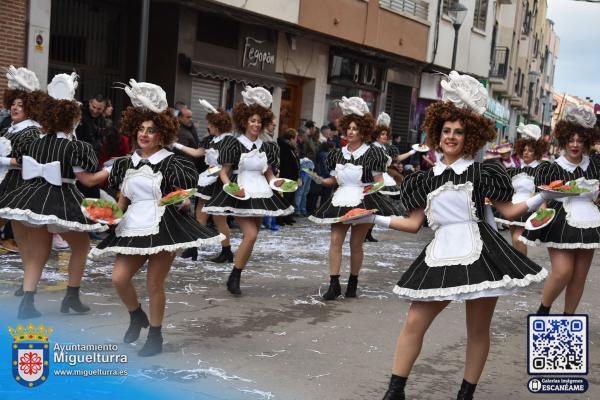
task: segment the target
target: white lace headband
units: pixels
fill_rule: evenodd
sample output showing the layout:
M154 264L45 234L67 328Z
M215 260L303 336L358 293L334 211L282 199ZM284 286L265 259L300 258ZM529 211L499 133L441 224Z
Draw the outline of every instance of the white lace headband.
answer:
M169 107L166 98L166 93L160 86L145 82L137 82L133 79L130 79L128 87L126 83L122 88L130 98L133 106L139 108L151 111L156 113L160 113L164 111Z
M482 84L474 78L468 75L460 75L457 71L453 71L446 77L449 79L440 83L443 89L442 101L452 101L458 108L468 108L474 112L481 115L485 112L487 108L488 92Z
M40 90L40 86L39 81L37 77L34 72L24 67L16 68L11 64L6 70L7 85L9 89L16 90L23 90L29 92Z

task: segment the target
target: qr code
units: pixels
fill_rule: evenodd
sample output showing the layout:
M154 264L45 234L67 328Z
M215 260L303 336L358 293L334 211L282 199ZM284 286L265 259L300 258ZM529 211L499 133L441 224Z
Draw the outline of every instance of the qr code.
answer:
M530 315L528 321L528 374L588 374L588 366L587 315L567 316L542 316Z

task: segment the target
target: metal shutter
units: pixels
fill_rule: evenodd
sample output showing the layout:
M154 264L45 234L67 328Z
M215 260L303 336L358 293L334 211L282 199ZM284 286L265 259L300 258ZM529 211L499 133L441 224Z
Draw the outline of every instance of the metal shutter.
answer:
M199 99L204 99L211 103L216 108L220 107L221 103L222 82L217 80L202 79L198 78L193 78L192 83L192 95L189 103L193 114L193 120L198 123L198 134L201 139L208 134L206 117L206 113L199 103Z
M413 138L409 138L409 126L411 103L412 88L407 86L400 85L392 83L388 83L388 89L386 99L386 105L385 109L391 118L392 135L400 135L402 139L401 144L403 151L407 151L412 143L409 141Z

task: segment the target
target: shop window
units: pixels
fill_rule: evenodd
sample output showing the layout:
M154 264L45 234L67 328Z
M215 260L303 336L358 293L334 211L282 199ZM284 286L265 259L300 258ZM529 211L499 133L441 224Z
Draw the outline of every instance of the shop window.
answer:
M480 30L485 31L486 27L487 14L488 6L488 0L476 0L474 12L473 26Z
M198 41L207 43L222 47L234 49L238 49L239 39L239 23L233 20L221 17L221 16L214 14L199 12L198 16L196 38Z

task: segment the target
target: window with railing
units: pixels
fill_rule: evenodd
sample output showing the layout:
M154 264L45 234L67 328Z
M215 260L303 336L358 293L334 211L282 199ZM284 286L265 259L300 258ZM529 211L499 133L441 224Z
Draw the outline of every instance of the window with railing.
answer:
M424 20L428 20L429 3L425 1L421 0L379 0L380 7L394 12L398 12L411 15Z
M442 9L443 16L444 15L448 15L448 9L451 4L458 2L458 0L443 0Z
M473 26L480 30L485 31L486 27L487 15L489 0L476 0L474 12Z
M509 64L509 48L505 47L497 46L493 53L492 61L491 65L490 78L497 78L504 79L506 78Z
M523 19L522 34L526 35L530 33L531 27L532 13L529 9L528 4L527 2L524 2L524 10L525 10Z

